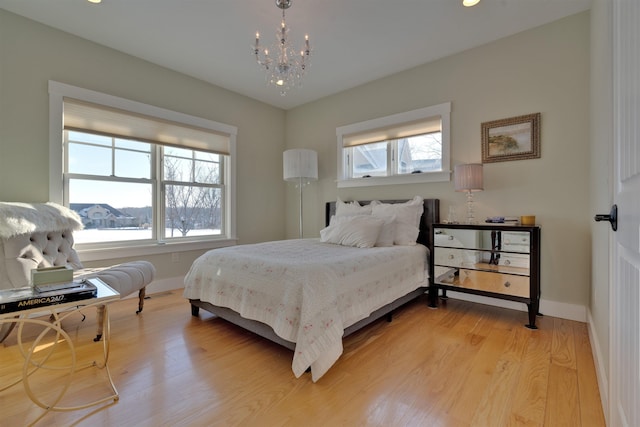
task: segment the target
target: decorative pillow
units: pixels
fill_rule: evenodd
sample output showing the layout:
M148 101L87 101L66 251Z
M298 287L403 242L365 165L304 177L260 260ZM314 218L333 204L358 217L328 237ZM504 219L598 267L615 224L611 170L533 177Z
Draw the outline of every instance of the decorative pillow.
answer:
M336 212L335 216L343 216L366 215L370 215L372 211L372 206L370 205L361 206L357 201L354 201L346 203L338 198L336 202Z
M389 247L394 245L395 229L395 216L391 217L385 218L380 218L383 222L382 227L375 244L376 247ZM355 220L356 221L373 217L369 215L352 215L350 216L332 216L330 219L330 226L332 226ZM362 218L356 218L358 217L364 217Z
M415 245L419 232L419 225L423 210L423 198L419 196L415 196L412 200L402 203L390 204L377 201L372 202L372 216L380 218L384 218L395 217L394 245Z
M394 245L395 234L396 228L396 220L395 215L391 217L380 217L384 222L382 226L381 230L375 245L377 247L389 247Z
M374 247L384 223L383 219L375 218L369 215L357 215L353 216L333 217L329 226L320 231L320 238L321 242L331 243L346 246L350 246L362 248L369 248Z
M403 223L397 222L394 235L394 244L396 245L411 246L416 245L419 232L419 228Z

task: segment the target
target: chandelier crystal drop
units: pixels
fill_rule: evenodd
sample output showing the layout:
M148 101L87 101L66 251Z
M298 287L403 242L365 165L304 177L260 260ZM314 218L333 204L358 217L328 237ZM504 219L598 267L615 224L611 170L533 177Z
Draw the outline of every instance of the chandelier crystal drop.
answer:
M276 42L269 48L263 48L260 44L260 34L256 32L255 44L252 48L256 60L258 64L266 73L266 82L276 86L280 89L280 93L283 97L289 89L301 86L301 81L310 63L310 56L311 52L308 34L306 35L303 48L298 51L294 49L288 39L289 28L287 26L285 20L285 10L291 6L293 0L275 0L276 6L282 10L282 19L280 28L276 32Z

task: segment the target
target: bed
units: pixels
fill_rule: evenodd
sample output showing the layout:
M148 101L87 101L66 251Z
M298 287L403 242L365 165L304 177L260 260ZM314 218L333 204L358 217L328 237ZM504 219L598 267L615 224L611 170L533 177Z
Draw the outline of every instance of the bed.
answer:
M191 304L192 315L198 316L200 307L217 316L279 344L294 351L292 369L297 378L310 368L313 382L323 376L342 354L342 339L381 317L390 316L395 309L425 293L429 283L428 264L429 248L433 248L431 226L439 220L439 199L420 199L422 213L419 219L419 231L415 244L365 248L326 242L326 229L322 231L320 239L297 239L236 246L211 250L195 260L185 279L184 295ZM334 226L336 212L341 202L328 202L326 206L326 224ZM358 202L359 206L401 206L412 201Z

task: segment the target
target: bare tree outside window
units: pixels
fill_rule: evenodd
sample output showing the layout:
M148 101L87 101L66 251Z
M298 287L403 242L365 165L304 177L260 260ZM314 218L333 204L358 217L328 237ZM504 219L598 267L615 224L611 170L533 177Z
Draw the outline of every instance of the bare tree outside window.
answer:
M411 173L441 170L442 164L442 144L440 131L427 134L418 135L408 138L398 139L398 156L399 160L398 165L398 173Z
M174 230L184 237L194 230L220 230L222 220L221 213L222 192L218 184L220 179L219 161L198 159L197 154L191 150L179 149L171 149L171 155L164 155L165 207L165 216L166 226L170 231L170 237L174 237ZM217 159L218 155L211 155L212 159Z

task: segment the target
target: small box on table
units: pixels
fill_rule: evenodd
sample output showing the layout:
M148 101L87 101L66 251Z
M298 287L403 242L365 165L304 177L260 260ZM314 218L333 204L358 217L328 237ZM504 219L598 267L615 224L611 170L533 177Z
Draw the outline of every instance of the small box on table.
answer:
M73 269L68 266L58 266L54 267L50 267L33 269L31 271L31 285L35 287L42 285L56 283L72 282L73 278Z

